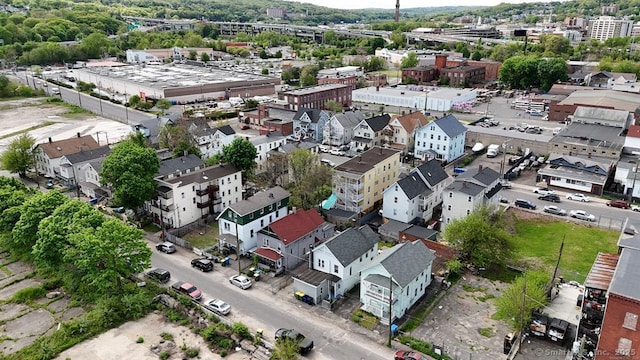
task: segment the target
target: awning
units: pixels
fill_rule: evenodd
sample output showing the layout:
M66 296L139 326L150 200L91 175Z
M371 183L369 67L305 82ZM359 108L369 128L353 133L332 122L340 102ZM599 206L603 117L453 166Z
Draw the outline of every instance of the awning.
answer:
M323 209L326 210L332 209L337 200L337 195L336 195L332 193L330 197L322 202L321 204Z
M264 258L275 262L276 261L283 257L282 256L282 255L276 251L270 248L264 247L262 247L257 249L254 253L259 256Z

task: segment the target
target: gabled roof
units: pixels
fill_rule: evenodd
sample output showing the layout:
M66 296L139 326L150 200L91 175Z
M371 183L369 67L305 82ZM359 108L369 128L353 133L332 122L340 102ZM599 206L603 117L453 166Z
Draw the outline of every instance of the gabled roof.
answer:
M448 115L439 119L438 119L431 123L436 125L446 134L451 138L459 135L467 131L466 127L461 124L455 116L451 115Z
M103 146L96 149L90 150L84 150L71 154L65 156L68 161L72 164L75 164L92 160L105 157L109 154L111 150L109 146Z
M161 161L157 176L165 176L169 174L178 172L183 173L189 170L193 170L197 168L201 168L205 167L205 163L197 156L192 154L188 154L187 156L182 156L175 158L165 160Z
M611 166L611 160L597 161L600 159L594 158L588 158L580 156L565 155L558 153L550 153L548 160L551 165L560 165L564 162L589 171L592 172L597 172L598 168L602 170L606 174Z
M345 128L353 128L358 125L361 121L365 119L365 116L358 110L354 110L356 111L351 111L347 112L334 114L334 118Z
M413 242L405 242L394 246L393 248L385 250L379 257L379 262L391 275L394 281L404 288L420 274L428 268L432 263L435 258L435 253L426 246L423 242L418 240Z
M342 171L361 175L374 168L375 165L392 156L399 156L399 151L375 146L368 150L342 164L338 165L335 169L337 171Z
M82 150L86 151L89 150L94 150L100 147L96 140L90 135L86 135L84 136L78 136L62 140L43 143L38 145L47 156L51 159L60 158L60 157L76 153Z
M229 125L226 125L219 127L216 129L226 135L233 135L236 133L233 128Z
M398 186L401 188L409 200L411 200L422 194L426 192L432 192L429 188L419 175L415 174L409 174L409 175L397 181Z
M487 186L498 180L500 178L500 174L494 170L490 168L485 166L486 167L471 169L461 174L456 178L456 182L461 181L474 182L480 185Z
M364 254L373 248L380 238L367 224L358 228L350 228L328 240L324 244L343 266L347 266Z
M389 123L390 119L390 115L388 114L383 114L385 115L381 115L366 119L365 120L365 121L374 132L377 132L382 130Z
M263 208L268 205L278 202L289 197L291 194L279 186L274 187L255 194L247 199L233 204L227 208L241 216L247 215L252 212Z
M320 120L322 113L327 111L325 111L320 109L304 108L300 108L296 113L293 118L293 120L300 120L300 118L304 115L302 114L307 114L307 115L312 123L316 123Z
M278 239L282 241L285 246L293 242L312 232L324 223L324 220L315 209L310 209L308 210L299 210L284 217L272 223L268 226Z
M457 178L456 180L445 189L451 191L458 191L468 195L475 196L483 192L486 188L486 186L480 185L476 183L464 180L459 182Z
M416 129L421 127L427 124L428 120L421 111L415 111L405 115L394 115L391 120L397 119L403 128L410 134Z
M423 178L428 184L432 188L441 182L449 178L449 176L444 170L439 161L433 159L417 167L416 170L421 174Z

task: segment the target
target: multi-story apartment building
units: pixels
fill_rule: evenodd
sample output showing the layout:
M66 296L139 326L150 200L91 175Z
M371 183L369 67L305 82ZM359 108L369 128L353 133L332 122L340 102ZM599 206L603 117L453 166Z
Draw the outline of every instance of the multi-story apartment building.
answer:
M354 129L354 136L353 140L355 143L356 150L365 150L375 146L382 146L384 138L383 131L390 121L390 114L385 114L362 120Z
M474 84L483 82L485 79L485 68L480 66L474 66L468 65L466 66L461 66L449 68L443 68L439 70L441 77L445 77L449 79L449 86L468 86Z
M389 123L383 132L385 145L389 147L401 150L406 154L414 151L415 132L429 122L423 113L419 111L414 111L407 114L403 110L402 114L392 116Z
M60 161L65 156L85 151L97 150L101 145L90 135L81 136L78 132L77 136L68 139L53 141L51 137L48 140L48 142L39 144L34 148L37 172L46 177L55 178L60 176Z
M325 104L329 101L334 101L340 104L344 107L348 107L352 105L352 88L350 85L338 84L326 84L316 86L293 90L282 92L278 95L279 99L288 103L289 108L296 111L302 108L309 108L326 109Z
M400 151L378 147L374 147L369 150L336 167L333 176L333 192L337 197L335 208L356 213L366 213L371 211L382 202L384 190L396 181L400 170Z
M247 199L228 205L220 214L217 218L219 229L218 243L220 250L230 249L242 255L257 250L257 233L271 223L284 217L288 214L288 208L290 194L281 187L277 186L253 195Z
M255 173L260 173L266 170L265 165L267 160L269 155L268 155L271 150L274 150L287 143L286 136L272 134L268 134L250 138L249 140L255 147L257 152L255 161L256 163Z
M242 200L242 176L241 171L230 165L219 165L186 172L173 172L156 177L157 188L155 197L144 205L151 214L154 222L165 228L178 228L220 212L230 205Z
M611 38L618 37L626 37L631 36L633 28L633 20L619 19L609 16L601 16L600 18L591 20L589 22L588 34L589 38L604 41Z
M461 124L455 116L448 115L428 124L417 130L415 134L415 157L423 160L436 159L445 162L450 162L458 158L464 154L464 147L467 130L467 128Z
M350 143L353 139L356 126L365 119L365 115L358 110L334 114L326 123L323 128L323 139L322 143L334 146L338 146Z

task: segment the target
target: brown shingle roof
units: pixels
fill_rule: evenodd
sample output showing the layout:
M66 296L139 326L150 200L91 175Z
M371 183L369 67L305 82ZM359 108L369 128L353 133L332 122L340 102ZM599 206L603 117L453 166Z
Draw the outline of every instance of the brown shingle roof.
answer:
M405 130L410 134L416 129L425 125L428 123L428 119L419 111L415 111L405 115L394 115L392 119L397 119Z
M39 144L38 145L50 159L53 159L83 151L98 149L100 146L91 135L84 135L86 136L75 137L63 140L55 141Z

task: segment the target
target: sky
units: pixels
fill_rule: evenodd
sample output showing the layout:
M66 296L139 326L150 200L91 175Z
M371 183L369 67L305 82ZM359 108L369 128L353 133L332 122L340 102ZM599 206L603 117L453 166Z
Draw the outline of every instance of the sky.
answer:
M339 9L353 9L372 8L395 9L396 0L296 0L288 0L297 2L310 3L316 5ZM423 0L400 0L400 7L403 8L428 7L439 6L493 6L502 3L544 2L546 0L457 0L453 2L435 2Z

